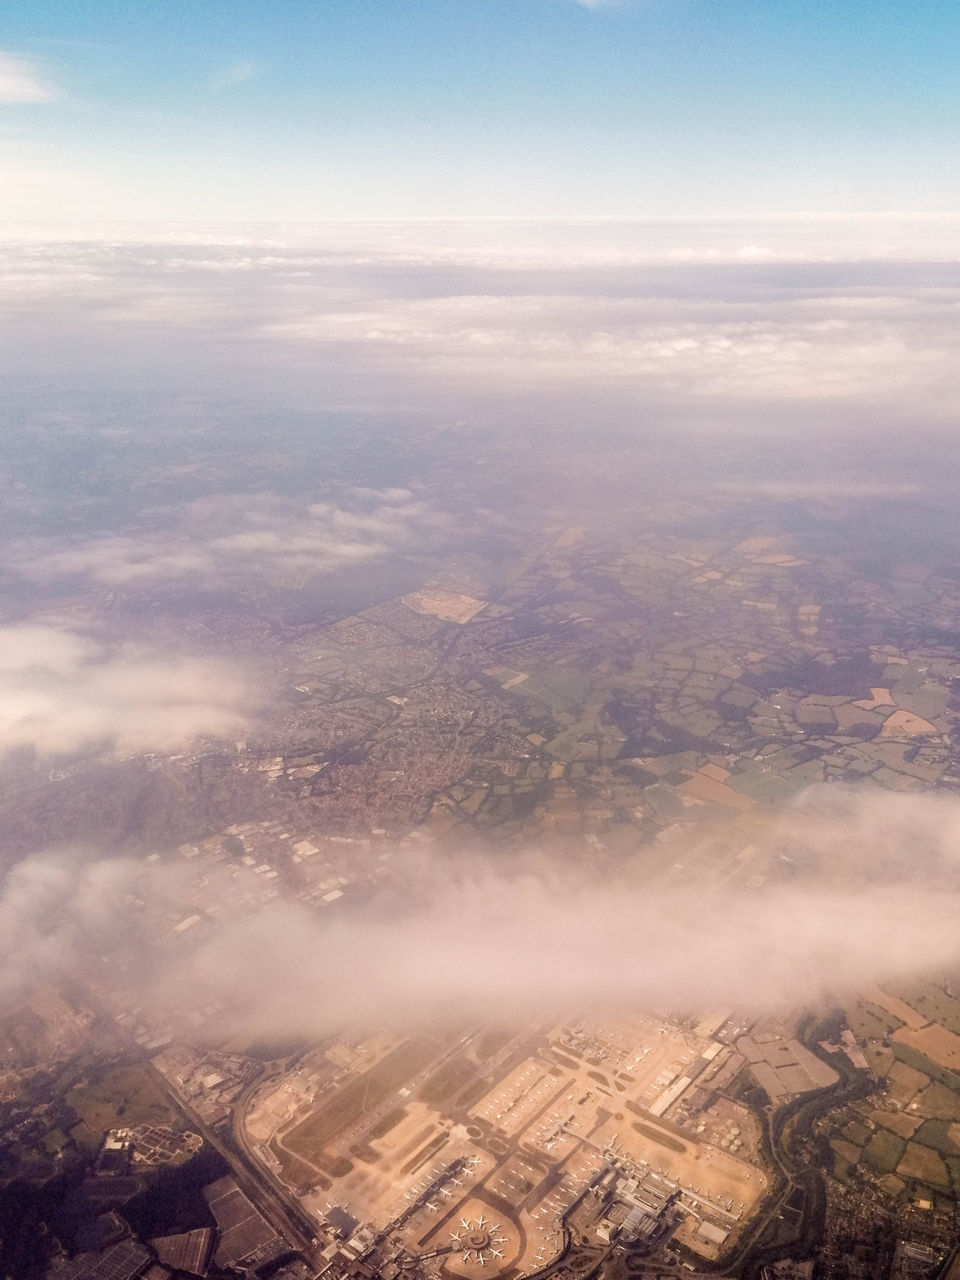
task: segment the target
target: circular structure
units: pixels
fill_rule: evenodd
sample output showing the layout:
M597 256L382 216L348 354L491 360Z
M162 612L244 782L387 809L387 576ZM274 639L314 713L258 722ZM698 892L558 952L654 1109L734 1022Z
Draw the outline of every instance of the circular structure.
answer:
M503 1257L502 1246L508 1243L507 1237L501 1235L501 1223L492 1223L482 1216L474 1219L460 1219L461 1230L450 1233L451 1251L460 1251L463 1262L482 1266L489 1262L495 1262Z

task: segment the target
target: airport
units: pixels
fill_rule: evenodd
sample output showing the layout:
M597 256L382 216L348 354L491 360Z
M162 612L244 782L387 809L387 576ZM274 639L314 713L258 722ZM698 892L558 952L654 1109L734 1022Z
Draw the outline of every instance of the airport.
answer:
M410 1040L382 1035L311 1051L291 1071L272 1077L253 1093L240 1122L252 1153L293 1191L329 1237L324 1274L443 1277L538 1274L576 1249L621 1243L642 1249L671 1236L693 1254L712 1261L731 1247L770 1185L752 1118L709 1087L743 1062L735 1047L685 1026L640 1014L606 1021L594 1018L533 1028L516 1035L483 1031L447 1039L438 1034ZM726 1109L720 1122L710 1108Z

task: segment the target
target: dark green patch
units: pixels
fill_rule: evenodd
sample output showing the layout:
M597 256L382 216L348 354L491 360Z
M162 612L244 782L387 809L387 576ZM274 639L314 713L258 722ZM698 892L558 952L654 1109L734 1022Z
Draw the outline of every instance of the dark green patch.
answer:
M639 1122L632 1122L632 1129L664 1148L681 1154L686 1150L685 1146L670 1135L662 1132Z
M932 1119L924 1121L913 1136L913 1141L933 1149L943 1156L960 1156L960 1148L948 1135L949 1122L941 1119Z
M424 1083L419 1092L420 1099L435 1106L445 1101L456 1092L463 1089L473 1078L476 1072L476 1067L464 1059L459 1058L445 1064Z
M917 1070L922 1072L951 1091L960 1094L960 1076L930 1059L910 1045L894 1040L891 1044L895 1057Z
M881 1129L873 1134L861 1157L865 1164L878 1174L885 1174L894 1172L902 1157L905 1150L905 1142L889 1130Z
M407 1115L406 1108L400 1107L387 1112L369 1131L368 1138L374 1140L384 1137L391 1130Z

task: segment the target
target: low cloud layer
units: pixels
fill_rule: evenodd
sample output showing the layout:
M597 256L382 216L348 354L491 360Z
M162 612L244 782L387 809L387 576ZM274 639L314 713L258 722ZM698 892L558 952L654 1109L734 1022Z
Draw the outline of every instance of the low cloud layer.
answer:
M202 736L232 737L242 730L253 701L248 683L237 670L205 658L161 656L141 646L109 647L79 634L41 625L0 627L0 754L25 747L47 757L69 755L88 748L109 747L122 754L172 750Z
M13 543L8 553L8 564L22 576L40 582L82 574L111 587L123 588L133 584L186 579L222 585L240 578L299 583L315 575L377 559L392 553L420 549L449 526L444 516L402 488L345 491L340 501L299 504L268 493L256 495L213 495L166 514L167 529L70 540L51 538Z
M916 414L920 391L926 419L936 420L960 407L954 348L960 289L960 219L892 217L542 224L475 223L355 225L236 229L230 234L161 228L150 245L94 240L0 245L0 275L5 301L0 331L23 366L54 343L59 367L93 368L102 350L114 370L175 366L180 380L209 379L226 366L233 391L250 380L330 406L386 410L415 405L420 415L449 412L552 390L655 407L675 414L795 406L803 413L847 414L852 403L871 407L873 428L898 414ZM86 340L75 350L72 335L82 328Z
M137 996L162 1019L175 1021L195 1004L219 1004L229 1025L252 1033L317 1035L344 1025L468 1023L475 1019L521 1021L577 1009L695 1011L719 1004L780 1010L871 983L960 970L960 800L821 787L772 821L763 839L773 867L784 873L758 889L679 884L674 877L649 877L643 851L617 875L597 883L582 869L531 855L505 872L479 862L396 855L388 884L362 905L316 910L283 899L249 914L219 909L180 937L173 926L187 912L206 916L202 895L220 904L256 878L242 867L186 871L181 863L104 862L77 855L44 855L19 864L8 876L0 903L0 955L7 999L23 994L27 983L73 972L103 973L102 949L135 939L134 954L145 961Z

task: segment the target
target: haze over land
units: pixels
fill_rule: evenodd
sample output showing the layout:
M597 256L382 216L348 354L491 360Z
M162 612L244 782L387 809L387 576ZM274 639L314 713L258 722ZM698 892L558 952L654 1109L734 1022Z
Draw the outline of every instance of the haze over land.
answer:
M476 1280L659 1280L681 1272L786 1280L960 1280L960 435L957 7L921 0L833 6L692 0L168 0L159 6L11 0L0 22L0 1275L35 1280L247 1275L272 1280Z
M649 859L639 852L604 882L547 848L519 854L506 865L497 857L394 850L389 876L372 896L334 916L321 916L295 902L274 901L269 910L211 924L200 939L170 953L170 926L181 914L236 890L224 867L197 878L183 865L97 857L88 850L67 849L28 857L9 871L0 905L4 1001L19 1001L39 984L98 975L121 959L145 1004L175 1024L210 1000L226 1011L218 1032L313 1038L349 1025L409 1029L488 1019L507 1027L581 1008L617 1015L648 1008L665 1014L720 1004L785 1014L799 1002L818 1003L885 980L900 983L928 973L957 973L960 951L955 925L960 903L960 804L951 797L889 795L874 789L814 788L755 830L782 876L760 889L651 884ZM690 838L670 847L679 868L690 853Z
M30 750L44 758L183 749L199 735L224 741L263 733L289 664L269 632L344 612L339 599L386 599L429 577L446 560L496 563L505 541L565 515L613 538L640 527L695 533L710 510L712 527L811 529L862 517L880 549L902 536L908 557L927 555L931 511L948 524L957 465L952 429L960 397L955 347L960 281L960 224L955 219L887 217L548 224L432 223L154 231L4 240L3 354L10 379L5 465L0 747L26 769ZM568 981L644 997L662 980L686 990L689 936L676 925L676 960L654 970L619 959L624 931L642 956L653 919L685 917L684 897L621 899L619 888L562 895L582 951ZM717 986L763 980L797 998L820 937L781 932L817 916L822 926L846 901L830 899L818 911L764 911L739 893L710 907L729 967L710 965ZM511 954L505 941L519 932L522 952L548 957L530 974L532 1000L555 966L547 938L522 927L513 901L507 914L476 926L490 954ZM877 959L888 958L887 888L855 903L848 961L860 973L882 937ZM919 900L906 951L922 938L946 966L953 946L922 924L927 906ZM439 923L415 918L397 944L417 946ZM936 823L941 801L912 796L920 823ZM770 936L744 933L749 914L769 920ZM130 837L103 831L112 855ZM592 962L607 919L612 936ZM362 917L356 954L368 954ZM57 819L35 837L48 844ZM468 926L448 905L441 917ZM802 893L837 892L806 882ZM867 819L877 798L854 809Z

